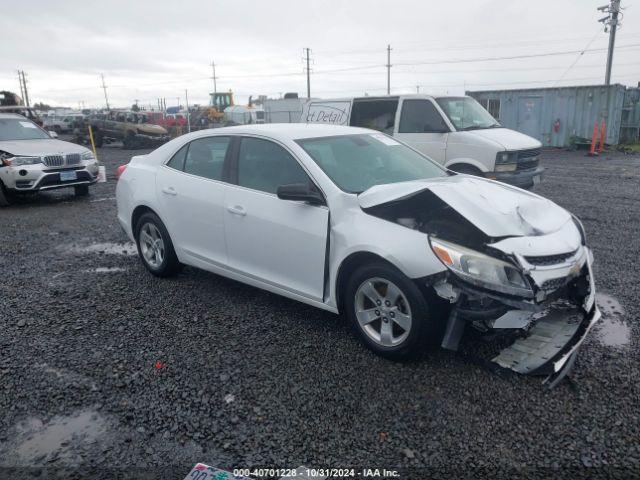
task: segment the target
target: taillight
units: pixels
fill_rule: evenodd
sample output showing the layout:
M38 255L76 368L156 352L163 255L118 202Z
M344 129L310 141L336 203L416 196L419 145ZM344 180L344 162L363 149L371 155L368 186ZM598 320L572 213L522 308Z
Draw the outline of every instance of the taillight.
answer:
M116 177L119 181L119 179L124 172L127 166L128 165L122 165L118 167L116 171Z

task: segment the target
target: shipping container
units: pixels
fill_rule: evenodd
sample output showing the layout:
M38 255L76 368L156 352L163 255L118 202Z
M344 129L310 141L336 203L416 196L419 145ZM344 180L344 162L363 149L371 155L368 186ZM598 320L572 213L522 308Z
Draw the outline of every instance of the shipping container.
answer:
M592 137L595 122L601 123L605 118L607 123L606 144L637 142L640 125L640 88L626 87L619 84L606 85L486 91L470 91L466 93L477 100L505 127L513 129L538 139L544 146L569 147Z

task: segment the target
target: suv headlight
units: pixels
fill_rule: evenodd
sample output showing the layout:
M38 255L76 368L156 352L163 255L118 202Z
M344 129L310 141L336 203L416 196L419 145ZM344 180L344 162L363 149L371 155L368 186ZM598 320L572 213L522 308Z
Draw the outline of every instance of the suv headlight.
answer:
M10 158L5 160L5 163L12 166L18 166L33 165L43 163L41 157L29 156L18 156Z
M442 263L457 276L473 285L510 295L523 296L529 298L533 298L533 292L529 283L520 270L511 264L476 251L448 242L439 239L429 238L432 250Z
M94 160L95 158L93 152L89 150L87 150L81 154L81 159L86 161L89 160Z

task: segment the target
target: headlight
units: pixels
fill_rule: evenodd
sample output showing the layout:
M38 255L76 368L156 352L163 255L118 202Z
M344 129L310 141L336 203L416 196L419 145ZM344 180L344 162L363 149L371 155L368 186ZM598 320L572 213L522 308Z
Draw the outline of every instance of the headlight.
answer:
M572 219L581 236L582 243L585 247L587 243L586 237L586 233L584 227L582 223L576 216L572 214Z
M42 163L42 157L22 156L16 156L5 160L5 164L6 163L12 166L16 166L33 165L37 164Z
M533 297L533 292L528 282L521 272L514 265L473 250L442 240L430 238L430 243L433 251L443 264L463 280L480 287L511 295L524 296L529 298Z
M95 158L93 152L89 150L87 150L81 154L81 159L84 160L92 160Z
M509 172L516 171L517 169L517 164L515 163L508 163L506 164L496 164L495 167L495 172Z
M498 152L496 156L496 164L513 163L517 163L517 152Z

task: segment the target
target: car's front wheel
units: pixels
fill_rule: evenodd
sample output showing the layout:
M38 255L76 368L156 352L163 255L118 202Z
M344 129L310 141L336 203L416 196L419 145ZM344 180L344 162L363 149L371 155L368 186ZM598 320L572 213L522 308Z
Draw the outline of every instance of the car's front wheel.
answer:
M413 282L401 272L390 265L381 263L361 266L348 279L345 295L345 305L347 314L354 328L365 345L378 354L395 359L405 358L414 354L436 337L438 330L437 326L429 314L429 310L424 296Z
M158 216L150 212L142 215L137 222L135 232L138 252L144 266L153 274L160 277L168 277L174 275L180 271L182 266L177 257L170 237L164 225Z
M12 201L12 197L11 195L7 190L1 180L0 182L0 206L7 206L11 205Z

